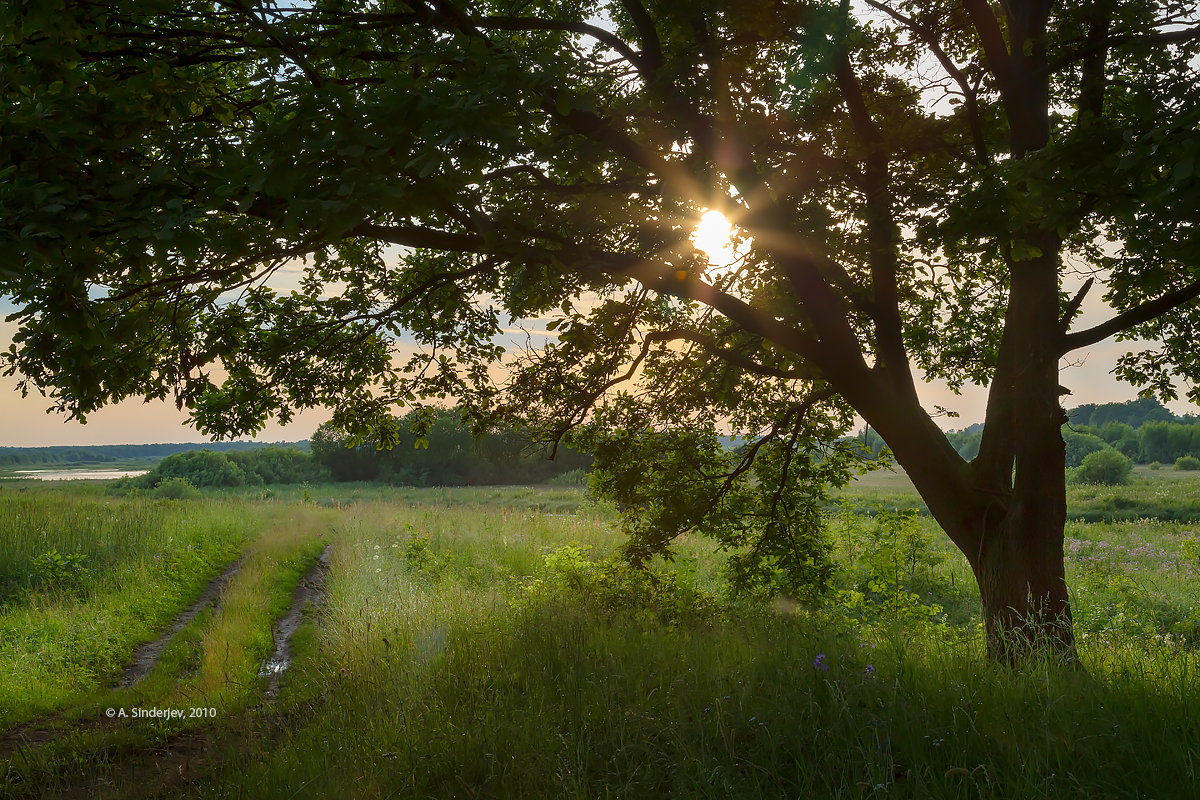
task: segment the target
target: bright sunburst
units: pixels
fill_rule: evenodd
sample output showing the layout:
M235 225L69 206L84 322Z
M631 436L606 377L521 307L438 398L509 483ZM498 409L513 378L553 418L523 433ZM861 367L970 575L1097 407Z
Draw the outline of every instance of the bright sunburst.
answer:
M719 270L727 267L737 260L740 254L734 240L735 228L722 213L716 210L710 210L703 213L692 237L695 248L705 255L711 265Z

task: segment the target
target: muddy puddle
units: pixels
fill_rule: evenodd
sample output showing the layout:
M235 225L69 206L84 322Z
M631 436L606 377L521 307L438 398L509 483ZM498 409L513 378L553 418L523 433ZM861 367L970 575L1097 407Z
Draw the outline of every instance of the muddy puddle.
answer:
M287 613L276 623L273 633L275 648L271 657L265 661L258 675L267 679L266 693L269 698L278 695L281 677L291 664L292 658L291 639L303 621L306 608L311 604L319 603L325 593L325 582L332 545L327 545L313 566L300 581L294 594L292 603Z

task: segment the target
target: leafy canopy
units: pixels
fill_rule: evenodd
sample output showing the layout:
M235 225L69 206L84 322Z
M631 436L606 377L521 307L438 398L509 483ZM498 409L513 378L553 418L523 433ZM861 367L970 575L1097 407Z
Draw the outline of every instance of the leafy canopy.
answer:
M1200 205L1196 14L1190 3L1101 0L1081 4L950 2L836 2L323 0L296 4L259 0L48 0L0 8L0 290L14 297L20 329L5 360L27 387L47 391L58 408L79 418L122 397L174 397L203 432L230 437L312 405L332 406L337 427L386 445L397 441L394 407L452 396L474 410L518 414L552 436L574 429L600 453L601 483L640 508L631 524L648 546L707 520L755 526L755 549L819 575L813 547L783 535L811 524L820 481L838 480L858 456L832 442L859 412L870 421L904 407L908 422L882 431L903 464L932 449L950 466L922 477L947 483L960 463L915 398L919 377L998 385L998 435L983 440L994 474L1010 481L1017 412L1021 348L1001 349L1020 330L1032 331L1054 358L1117 333L1162 343L1122 358L1117 373L1167 398L1200 376L1193 298L1200 293L1195 211ZM750 244L742 261L718 269L693 248L691 234L705 209L724 212ZM556 334L549 346L515 357L504 352L502 333L513 318L533 320ZM1081 276L1099 283L1117 314L1108 324L1068 332L1091 281L1075 294ZM756 441L739 455L715 446L718 427ZM489 365L505 357L512 373L502 381ZM1014 275L1036 288L1013 294Z

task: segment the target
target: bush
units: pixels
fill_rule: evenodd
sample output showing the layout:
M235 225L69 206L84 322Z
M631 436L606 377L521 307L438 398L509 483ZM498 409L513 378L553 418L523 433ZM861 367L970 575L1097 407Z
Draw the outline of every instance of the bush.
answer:
M646 624L665 625L670 628L691 624L703 624L722 616L727 610L714 595L696 585L694 573L687 570L666 571L662 568L640 568L618 559L594 561L588 557L588 547L571 545L559 548L546 555L544 568L539 575L522 583L523 595L517 602L519 606L531 607L540 605L558 608L566 600L581 599L586 607L608 618L634 618Z
M109 492L116 494L129 494L134 489L152 490L168 479L181 479L193 487L231 487L282 483L298 483L327 480L330 472L309 454L292 448L271 446L256 449L226 453L207 450L194 450L174 454L160 461L152 471L124 483L116 482Z
M1153 470L1160 470L1162 465L1160 461L1153 461L1148 465L1148 469Z
M275 446L270 446L251 450L232 452L225 454L226 459L240 468L245 474L246 478L245 482L250 485L273 484L294 484L314 481L319 482L328 480L330 476L329 470L315 460L311 454L294 449Z
M1074 483L1115 485L1128 483L1132 467L1132 460L1109 446L1102 450L1088 454L1083 459L1080 466L1070 471L1069 480Z
M169 480L176 479L182 480L193 488L198 486L233 487L247 484L246 474L242 468L228 459L223 453L207 450L194 450L171 455L159 462L153 470L137 479L141 488L152 489Z
M156 487L148 493L152 497L157 498L178 500L183 499L195 499L201 496L197 488L186 479L181 477L169 477L160 481Z
M1066 467L1079 467L1088 454L1099 452L1110 446L1100 437L1090 434L1075 431L1065 427L1062 432L1065 446Z
M549 485L560 486L586 486L588 481L588 472L580 468L571 470L550 478L545 482Z
M33 585L53 591L66 592L78 590L83 584L88 572L86 565L87 559L86 554L78 553L60 554L55 548L34 558L31 562Z
M1179 470L1186 470L1191 471L1200 470L1200 459L1193 456L1181 456L1175 462L1174 469Z

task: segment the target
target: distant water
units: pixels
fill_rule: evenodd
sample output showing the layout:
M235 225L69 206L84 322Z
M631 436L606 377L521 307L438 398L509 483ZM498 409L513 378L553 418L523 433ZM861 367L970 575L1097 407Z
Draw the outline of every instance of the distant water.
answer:
M6 477L54 481L69 480L100 480L139 476L147 473L147 470L97 469L42 469L17 471Z

